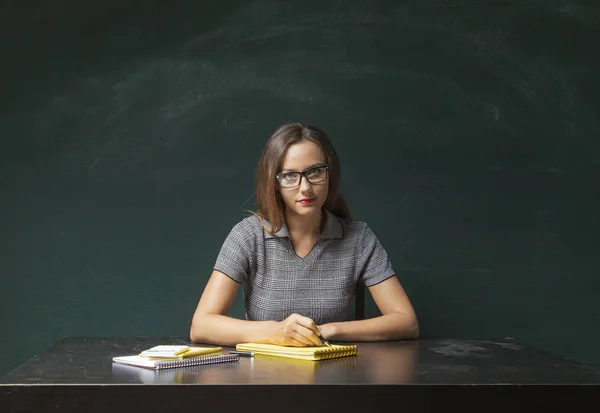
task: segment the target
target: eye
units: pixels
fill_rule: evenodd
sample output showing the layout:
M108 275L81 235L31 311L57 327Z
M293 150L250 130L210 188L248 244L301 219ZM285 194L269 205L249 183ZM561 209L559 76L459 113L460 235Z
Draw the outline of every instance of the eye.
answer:
M322 167L318 167L316 168L311 169L307 171L306 172L306 176L310 178L319 176L320 175L321 175L323 169Z
M288 173L280 175L281 177L281 179L288 181L292 181L296 179L296 173Z

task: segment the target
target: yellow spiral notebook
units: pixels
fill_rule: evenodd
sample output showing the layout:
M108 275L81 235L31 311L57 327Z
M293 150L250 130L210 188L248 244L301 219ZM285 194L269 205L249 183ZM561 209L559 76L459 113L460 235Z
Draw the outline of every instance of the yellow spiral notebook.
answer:
M179 359L195 357L201 357L218 355L223 353L222 347L197 347L182 345L159 345L143 351L138 355L152 359Z
M331 346L305 347L297 347L258 343L241 343L236 345L236 350L242 352L251 352L255 354L267 355L315 361L320 360L344 357L350 356L354 356L358 354L358 349L357 345L345 345L331 344Z

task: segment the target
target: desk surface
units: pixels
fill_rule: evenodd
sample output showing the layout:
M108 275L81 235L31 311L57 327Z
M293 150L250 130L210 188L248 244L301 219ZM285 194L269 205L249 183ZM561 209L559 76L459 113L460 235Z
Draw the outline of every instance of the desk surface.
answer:
M358 343L359 354L355 356L316 362L265 356L242 358L238 362L155 371L111 363L113 356L132 355L157 344L190 344L188 339L169 337L116 338L95 338L74 337L62 339L43 353L36 356L1 379L0 384L166 384L189 383L214 384L461 384L600 384L600 368L583 364L506 339L489 341L444 339L369 343ZM231 349L224 347L226 353Z
M386 405L401 406L403 413L445 411L455 406L462 412L559 412L600 404L600 371L598 367L575 362L522 344L510 339L491 340L421 339L414 341L358 343L359 355L315 362L266 356L258 356L229 363L155 371L111 363L113 356L132 355L158 344L189 344L188 339L169 337L118 338L74 338L64 339L0 379L0 410L9 412L96 412L201 411L220 412L242 411L281 412L304 412L315 409L345 413L383 410Z

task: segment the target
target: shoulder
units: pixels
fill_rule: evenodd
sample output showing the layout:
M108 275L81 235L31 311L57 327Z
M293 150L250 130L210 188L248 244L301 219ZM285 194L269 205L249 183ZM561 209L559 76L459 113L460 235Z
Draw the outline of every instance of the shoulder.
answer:
M240 240L246 241L255 239L263 235L263 227L258 217L252 215L244 218L234 225L230 232L229 237L230 238L234 237Z
M344 238L362 238L368 233L372 233L372 231L367 223L363 221L348 220L343 218L337 218L341 225L343 230Z
M364 249L370 250L378 248L381 246L381 242L375 232L367 222L358 220L349 220L338 218L343 230L343 238L346 245L351 245L359 250Z

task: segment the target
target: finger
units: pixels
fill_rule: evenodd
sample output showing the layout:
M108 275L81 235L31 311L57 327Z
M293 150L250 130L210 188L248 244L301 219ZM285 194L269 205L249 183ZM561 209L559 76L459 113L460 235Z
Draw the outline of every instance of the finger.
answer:
M320 331L317 325L311 318L300 315L301 314L293 313L288 319L291 323L292 329L299 334L305 337L311 342L309 343L304 339L300 338L300 340L310 346L318 346L322 345L319 337Z
M283 333L283 339L286 343L292 339L297 342L300 342L302 346L308 346L313 345L311 340L309 338L305 337L306 333L302 335L302 330L310 332L311 331L302 326L298 324L295 318L291 318L286 321L284 326Z
M309 318L304 316L299 315L296 319L297 323L311 330L318 336L320 332L316 324L313 320Z
M298 347L307 347L312 345L306 343L302 341L297 340L296 338L290 337L289 340L288 345Z
M312 330L302 325L298 324L296 324L295 332L310 341L310 345L318 346L322 344L318 334L317 334Z
M307 346L313 346L312 342L307 338L295 332L292 333L292 334L286 337L286 340L289 344L290 345L306 347Z
M322 336L321 330L319 326L317 326L318 331L319 345L324 345L323 341L326 339Z

